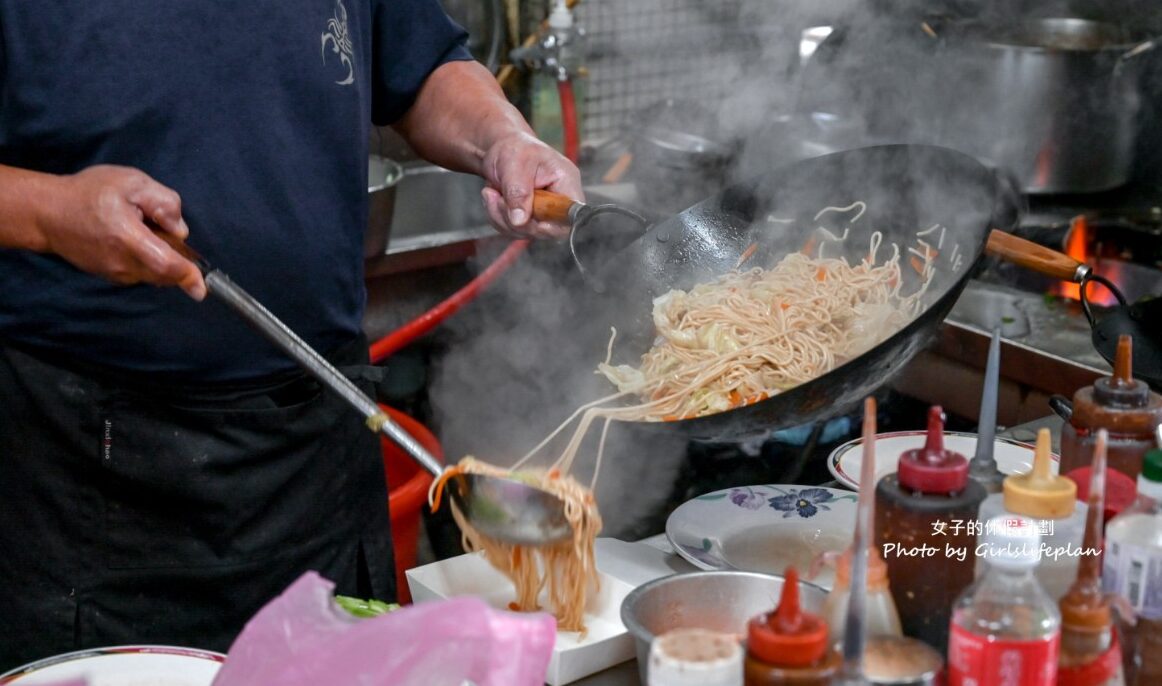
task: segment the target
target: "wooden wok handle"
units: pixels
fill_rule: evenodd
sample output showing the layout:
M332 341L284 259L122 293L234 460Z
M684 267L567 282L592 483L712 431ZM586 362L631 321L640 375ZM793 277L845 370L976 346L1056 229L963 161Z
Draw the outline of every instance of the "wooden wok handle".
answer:
M534 193L532 214L534 219L541 221L554 222L568 225L572 222L570 211L576 201L564 195L545 190L535 190Z
M992 230L988 237L985 249L985 253L1053 278L1079 283L1089 271L1088 266L1064 254L1033 242L999 230Z

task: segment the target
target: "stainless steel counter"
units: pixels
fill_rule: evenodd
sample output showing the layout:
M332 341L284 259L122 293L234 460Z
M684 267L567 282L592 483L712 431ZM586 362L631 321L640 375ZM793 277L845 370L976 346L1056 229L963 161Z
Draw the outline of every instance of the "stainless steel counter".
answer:
M998 325L1002 330L1001 381L998 404L998 422L1005 427L1034 420L1050 413L1048 398L1055 394L1071 397L1075 391L1110 373L1110 367L1092 346L1088 324L1075 305L1046 298L1042 295L980 281L970 281L960 299L937 333L936 341L913 360L891 384L902 393L926 402L942 404L950 413L976 420L983 383L983 372L992 329Z

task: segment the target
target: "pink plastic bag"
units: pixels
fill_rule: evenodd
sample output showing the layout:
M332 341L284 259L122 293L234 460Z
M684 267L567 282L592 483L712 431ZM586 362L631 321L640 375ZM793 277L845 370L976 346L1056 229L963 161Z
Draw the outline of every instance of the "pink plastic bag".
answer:
M277 684L281 686L358 685L423 686L461 686L466 680L479 686L536 686L543 685L556 635L555 620L548 614L519 614L495 610L479 599L469 597L422 603L372 618L357 619L338 606L331 597L334 584L309 571L255 615L235 641L212 686L253 686L257 684Z

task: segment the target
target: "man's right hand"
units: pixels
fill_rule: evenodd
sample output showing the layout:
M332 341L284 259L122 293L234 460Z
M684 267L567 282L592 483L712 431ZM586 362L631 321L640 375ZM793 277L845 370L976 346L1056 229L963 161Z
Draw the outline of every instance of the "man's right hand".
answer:
M45 192L33 194L31 202L40 202L34 213L35 240L23 241L25 247L56 254L83 270L122 284L146 283L162 286L177 285L196 301L204 298L207 289L197 266L170 247L156 232L164 232L184 241L190 231L181 214L181 202L178 194L137 169L100 164L66 176L39 175L32 182L34 187ZM21 173L9 167L8 172ZM14 199L6 197L5 204Z

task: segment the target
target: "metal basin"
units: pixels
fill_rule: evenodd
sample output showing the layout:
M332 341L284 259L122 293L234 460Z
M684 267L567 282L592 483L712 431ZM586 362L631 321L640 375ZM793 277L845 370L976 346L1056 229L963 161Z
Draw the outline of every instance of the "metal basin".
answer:
M747 622L755 615L773 610L778 604L784 580L781 576L739 571L708 571L674 575L649 582L636 589L624 599L620 618L634 638L641 684L648 683L648 660L650 645L654 637L676 628L698 628L745 635ZM820 614L827 594L823 589L808 582L799 581L800 604L805 610Z
M453 172L441 167L425 164L405 166L398 187L392 222L392 242L388 253L395 253L453 242L464 239L466 234L487 234L489 223L481 198L484 180L474 175Z
M368 225L364 237L364 259L370 259L384 255L388 246L392 229L396 188L403 176L403 168L392 160L376 155L370 155L368 161L368 183L369 205Z

